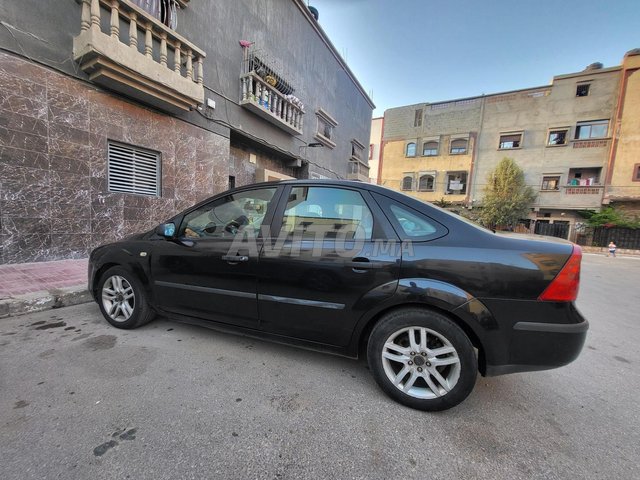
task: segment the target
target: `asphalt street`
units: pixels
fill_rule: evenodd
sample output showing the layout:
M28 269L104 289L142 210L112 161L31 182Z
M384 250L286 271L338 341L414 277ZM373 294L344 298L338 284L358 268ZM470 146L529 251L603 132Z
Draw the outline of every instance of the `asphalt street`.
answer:
M160 319L136 331L123 331L108 326L93 303L0 320L0 478L5 480L47 478L84 479L284 479L297 478L374 479L403 478L528 479L625 479L640 478L640 348L640 259L585 255L578 307L592 324L582 355L569 366L550 371L478 379L475 390L466 401L454 409L436 414L411 410L388 399L376 385L363 362L278 345Z

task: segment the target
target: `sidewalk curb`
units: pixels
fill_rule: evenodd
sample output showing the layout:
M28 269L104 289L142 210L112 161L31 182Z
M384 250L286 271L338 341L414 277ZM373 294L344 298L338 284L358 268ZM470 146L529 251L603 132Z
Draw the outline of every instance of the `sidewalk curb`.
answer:
M87 303L93 301L92 297L85 284L76 286L19 295L14 296L0 300L0 318L16 316L46 310Z

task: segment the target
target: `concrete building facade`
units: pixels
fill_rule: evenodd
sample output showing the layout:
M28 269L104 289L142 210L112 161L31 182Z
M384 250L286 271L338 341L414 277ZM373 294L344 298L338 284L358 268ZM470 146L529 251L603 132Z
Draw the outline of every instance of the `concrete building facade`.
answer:
M624 58L620 78L619 94L613 126L614 136L608 165L604 199L604 203L612 204L640 217L640 49L636 49L627 53Z
M514 159L524 171L526 183L538 193L527 223L533 220L538 228L554 224L562 229L561 236L569 236L572 228L584 221L579 210L599 210L604 203L627 201L627 205L634 205L640 194L639 150L640 126L638 114L639 91L635 75L638 69L638 55L634 51L626 56L622 66L603 68L601 64L593 64L581 72L556 76L549 85L452 101L405 106L386 110L384 118L383 152L379 183L428 201L445 200L471 209L482 205L483 193L491 172L505 156Z
M231 187L271 179L316 177L347 178L354 157L364 172L367 166L366 148L373 104L302 0L229 0L211 3L182 0L50 0L13 0L0 3L0 15L4 28L0 32L0 224L1 263L14 263L86 257L93 247L151 227L196 202ZM310 143L323 148L307 148Z

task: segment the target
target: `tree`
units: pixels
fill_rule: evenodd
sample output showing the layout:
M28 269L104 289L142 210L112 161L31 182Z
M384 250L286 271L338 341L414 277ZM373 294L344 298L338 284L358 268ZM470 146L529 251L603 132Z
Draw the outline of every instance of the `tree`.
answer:
M525 184L524 173L514 160L505 157L488 176L486 185L484 189L484 197L480 217L484 225L491 228L502 225L514 226L519 219L527 217L532 204L536 197L534 190Z
M578 212L587 219L588 226L596 227L605 226L603 227L640 228L640 220L637 218L631 218L620 211L610 206L602 208L600 212L590 211L582 211Z

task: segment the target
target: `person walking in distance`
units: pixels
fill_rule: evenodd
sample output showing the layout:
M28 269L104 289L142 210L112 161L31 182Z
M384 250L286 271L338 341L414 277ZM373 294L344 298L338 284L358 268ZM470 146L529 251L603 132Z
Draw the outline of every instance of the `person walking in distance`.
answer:
M607 256L611 256L616 257L616 245L613 240L611 240L608 246L608 252Z

